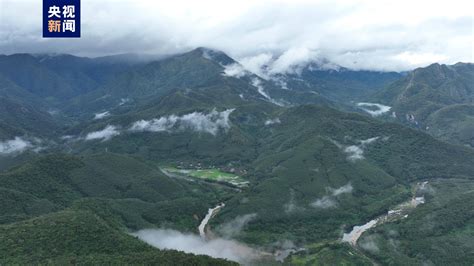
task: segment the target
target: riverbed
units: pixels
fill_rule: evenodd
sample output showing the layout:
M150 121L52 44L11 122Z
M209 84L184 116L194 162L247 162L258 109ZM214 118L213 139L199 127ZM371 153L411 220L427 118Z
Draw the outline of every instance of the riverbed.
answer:
M355 225L352 230L348 233L344 233L341 241L350 243L352 246L356 246L358 240L362 235L365 232L370 229L375 227L380 224L387 222L403 219L408 217L408 213L411 209L415 208L419 205L425 203L425 199L422 194L424 190L428 183L428 181L416 183L414 190L412 198L396 206L394 209L390 210L385 214L369 221L367 223L360 225Z
M226 206L225 205L224 203L220 203L220 204L213 208L211 208L209 209L207 214L201 222L199 226L198 227L199 233L202 239L205 240L207 239L206 234L206 227L208 224L211 218L215 216L219 211L221 209Z

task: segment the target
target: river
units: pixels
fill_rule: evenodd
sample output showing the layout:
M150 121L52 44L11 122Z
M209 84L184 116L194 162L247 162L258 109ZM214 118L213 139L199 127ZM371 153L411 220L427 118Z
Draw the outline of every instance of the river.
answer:
M200 235L203 240L205 240L207 239L206 234L206 227L208 224L211 218L215 216L219 211L219 210L225 206L225 204L224 203L220 203L220 204L213 208L211 208L209 209L207 214L201 222L198 228L199 232Z
M423 195L417 195L423 192L429 182L427 181L417 183L414 189L413 195L411 199L400 204L395 207L394 209L390 210L385 214L367 222L367 223L361 225L357 225L353 227L352 231L348 233L344 233L342 238L342 242L349 242L352 246L356 246L358 240L364 232L380 224L401 219L408 217L408 211L416 207L420 204L425 203L425 199Z

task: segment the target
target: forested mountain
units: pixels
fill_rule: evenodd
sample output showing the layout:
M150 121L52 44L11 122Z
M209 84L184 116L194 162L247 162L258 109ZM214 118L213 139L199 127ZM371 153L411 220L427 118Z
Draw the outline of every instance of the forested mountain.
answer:
M392 107L392 110L397 117L397 120L425 130L430 134L443 140L463 145L474 146L474 137L473 133L474 126L473 122L474 102L474 65L471 63L458 63L454 65L447 65L433 64L425 68L420 68L412 71L403 78L395 82L382 91L375 96L379 101Z
M467 130L472 106L472 64L434 65L403 74L342 69L322 69L308 64L300 73L268 77L243 69L239 62L224 53L204 48L160 59L144 59L136 56L81 58L72 55L47 56L20 54L0 57L0 264L190 264L191 265L230 264L224 258L242 264L420 264L426 262L440 265L452 261L472 262L473 214L468 205L474 197L474 149L451 144L435 138L450 140L455 137L440 136L429 130L438 130L449 121L450 130ZM382 119L362 114L353 103L367 99L391 106L396 118L388 112ZM347 242L347 235L354 225L362 225L372 220L378 220L357 242L361 234ZM437 253L438 248L444 248L437 240L456 244L457 253ZM418 129L405 126L402 118L410 117L407 125L418 123ZM213 256L194 256L169 249ZM455 122L463 125L452 129Z

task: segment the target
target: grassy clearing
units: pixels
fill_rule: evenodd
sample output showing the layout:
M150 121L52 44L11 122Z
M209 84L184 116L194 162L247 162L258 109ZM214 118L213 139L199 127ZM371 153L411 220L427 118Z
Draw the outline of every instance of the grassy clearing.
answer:
M237 175L223 172L217 169L180 169L173 167L164 167L163 170L170 173L182 175L185 175L189 177L206 180L217 182L221 182L228 183L235 186L240 187L248 187L249 182Z

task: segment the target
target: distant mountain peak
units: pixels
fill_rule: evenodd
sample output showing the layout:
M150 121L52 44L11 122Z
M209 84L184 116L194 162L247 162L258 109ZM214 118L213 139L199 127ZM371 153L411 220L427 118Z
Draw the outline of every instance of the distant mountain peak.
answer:
M51 58L56 57L69 56L73 56L73 55L61 53L32 53L34 54L30 54L34 57L39 58L43 58L47 57Z
M334 63L325 58L320 59L314 60L313 61L307 64L305 68L309 71L342 71L346 70L346 69L337 64Z
M470 62L457 62L457 63L453 65L455 66L474 66L474 63Z
M26 53L16 53L18 54L4 55L3 57L9 60L19 61L24 62L36 62L37 60L33 55Z
M191 53L199 53L199 55L207 59L218 63L224 66L236 63L236 61L230 57L225 53L222 51L214 49L203 47L199 47L190 52Z

